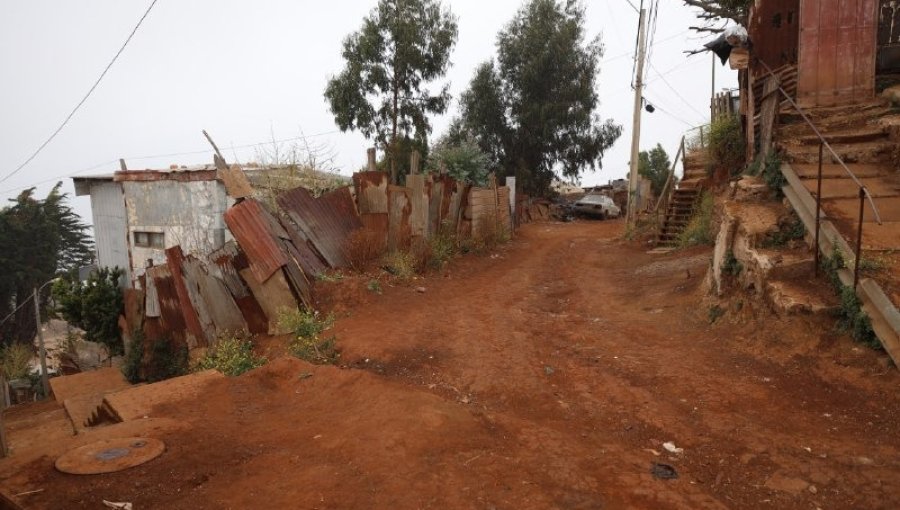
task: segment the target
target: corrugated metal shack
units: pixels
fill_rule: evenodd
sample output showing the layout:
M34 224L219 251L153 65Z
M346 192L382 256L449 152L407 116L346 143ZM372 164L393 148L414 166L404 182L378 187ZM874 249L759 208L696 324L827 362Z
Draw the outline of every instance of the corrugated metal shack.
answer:
M353 186L344 186L316 198L309 190L299 187L278 193L273 201L250 197L238 199L225 198L234 204L209 223L221 221L226 228L225 238L230 239L211 251L189 251L178 245L166 248L162 260L153 259L138 278L140 290L127 289L128 300L141 304L126 308L129 315L122 323L143 333L146 346L165 340L193 349L211 347L224 333L279 334L278 315L285 309L311 308L314 282L322 271L351 266L351 239L361 237L374 247L374 253L407 249L447 228L463 240L486 229L511 232L515 225L514 200L527 211L534 207L526 196L515 197L507 186L475 188L444 175L408 175L407 186L389 186L387 173L366 172L353 175ZM247 181L234 166L226 168L224 188L227 193L246 195Z

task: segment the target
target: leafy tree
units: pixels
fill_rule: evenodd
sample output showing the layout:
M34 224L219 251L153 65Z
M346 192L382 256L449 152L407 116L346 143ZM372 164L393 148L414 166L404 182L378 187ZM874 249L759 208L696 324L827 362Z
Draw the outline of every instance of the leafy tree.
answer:
M34 197L34 187L24 191L8 205L0 210L0 269L0 318L16 310L12 319L0 326L0 338L4 342L31 342L36 334L33 306L28 306L33 290L58 275L73 271L90 262L93 256L93 245L87 233L88 228L68 205L66 194L60 192L62 183L58 183L43 201Z
M457 39L457 24L455 16L435 0L379 0L377 7L363 21L362 28L344 39L342 55L347 62L344 70L328 82L324 95L341 131L358 130L368 139L373 139L391 154L391 172L393 182L398 182L398 163L401 159L398 139L410 139L424 145L431 128L427 115L445 113L450 99L447 83L436 94L428 90L427 85L443 76L450 65L449 57Z
M638 171L640 175L651 182L651 188L655 196L659 196L663 190L669 174L671 163L668 155L661 145L657 144L654 148L649 151L641 151L639 154Z
M446 135L437 142L432 151L429 160L432 171L439 171L442 167L446 169L447 173L459 181L466 181L478 186L486 186L489 169L489 156L483 152L471 135L459 137L455 140Z
M602 156L621 134L621 127L600 119L596 112L599 101L596 82L603 50L599 37L587 41L583 6L574 0L559 3L554 0L529 0L517 13L511 22L499 33L497 41L497 60L484 63L477 70L461 100L462 124L505 175L515 175L526 191L533 194L546 193L557 172L568 178L577 178L586 168L595 169L601 166Z
M101 268L92 274L86 282L80 282L76 275L68 275L56 281L53 286L53 295L58 304L58 309L65 320L85 331L85 340L105 344L111 353L116 354L123 352L123 345L117 321L123 310L123 297L119 282L125 272L119 268Z

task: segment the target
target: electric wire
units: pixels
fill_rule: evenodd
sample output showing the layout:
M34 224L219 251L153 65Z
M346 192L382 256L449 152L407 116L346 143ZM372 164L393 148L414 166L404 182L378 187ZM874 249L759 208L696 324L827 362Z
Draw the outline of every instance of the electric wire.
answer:
M158 0L152 0L150 4L119 49L88 91L51 135L21 164L17 168L0 179L0 184L19 172L40 154L65 127L76 113L92 94L113 65L117 60L143 23Z

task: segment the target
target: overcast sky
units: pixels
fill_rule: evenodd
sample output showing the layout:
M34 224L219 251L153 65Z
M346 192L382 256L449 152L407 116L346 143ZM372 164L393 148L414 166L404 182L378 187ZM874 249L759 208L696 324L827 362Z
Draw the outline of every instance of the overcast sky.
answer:
M132 170L212 162L210 153L179 154L209 149L200 131L206 128L231 160L251 161L258 150L245 145L305 135L334 150L336 166L347 176L364 165L367 142L359 133L339 133L322 95L327 79L342 70L341 41L358 27L377 0L310 1L306 0L160 0L106 78L57 138L21 172L0 184L0 197L4 200L37 183L40 197L60 178L66 191L73 192L70 175L108 173L118 169L117 158L124 158ZM14 170L49 136L90 87L142 15L150 0L0 1L0 178ZM687 57L682 51L696 48L705 41L686 29L697 21L680 0L661 0L645 95L658 110L643 116L642 150L660 143L673 155L684 130L707 121L712 72L709 54ZM599 78L600 114L624 126L623 135L603 160L603 171L583 175L584 184L602 183L625 176L630 155L633 95L630 84L638 15L627 0L586 0L588 33L601 35L606 51ZM459 18L459 37L448 76L455 102L447 114L433 119L433 138L442 132L457 109L455 99L466 86L476 65L494 56L496 35L522 4L521 0L455 0L445 2ZM717 88L736 87L736 73L717 65ZM90 222L89 199L74 199L76 210Z

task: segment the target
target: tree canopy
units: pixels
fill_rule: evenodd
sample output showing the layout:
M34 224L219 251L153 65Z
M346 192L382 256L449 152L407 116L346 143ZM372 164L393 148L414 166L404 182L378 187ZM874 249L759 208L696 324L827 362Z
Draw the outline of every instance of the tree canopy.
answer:
M457 22L454 15L434 0L379 0L378 4L364 20L361 28L344 39L342 55L346 62L344 71L329 80L324 95L341 131L358 130L368 139L372 139L391 155L392 181L398 182L397 162L401 159L399 140L405 140L404 146L425 145L431 128L427 115L445 113L450 102L449 85L444 83L436 93L429 90L428 85L445 74L450 64L450 55L457 39Z
M696 17L702 21L702 26L690 27L701 32L720 32L723 28L715 26L716 24L725 25L729 20L742 25L746 25L746 20L752 0L683 0L686 5L700 9Z
M639 154L638 171L640 175L651 182L651 189L656 197L660 195L667 180L670 171L671 163L668 155L661 145L657 144L654 148L649 151L641 151Z
M472 135L464 134L454 136L448 133L436 143L429 157L431 171L438 171L442 168L446 169L447 173L456 180L469 182L477 186L486 186L488 181L490 157L482 151Z
M577 1L529 0L497 36L497 62L490 61L479 66L461 100L461 123L490 157L492 164L507 175L515 175L528 193L544 194L558 172L565 178L576 178L586 169L600 169L603 155L621 134L621 127L601 120L598 114L597 78L603 49L599 36L587 40L583 6Z
M75 270L91 261L93 254L93 244L87 233L88 228L67 204L67 195L60 192L62 183L58 183L43 201L35 198L33 188L22 192L10 205L0 209L0 265L3 269L0 273L0 319L18 309L10 320L0 326L0 339L4 343L13 341L30 342L36 333L33 306L26 305L31 298L33 290L58 275Z

